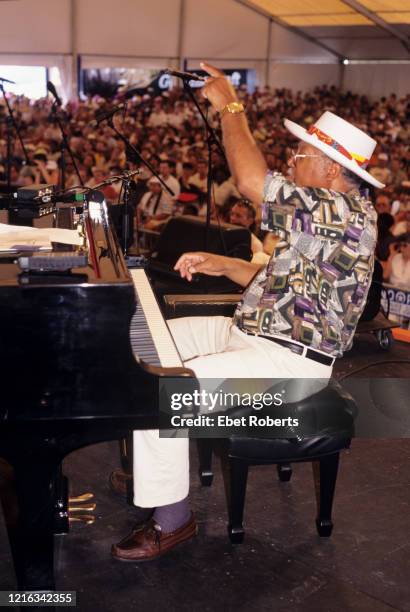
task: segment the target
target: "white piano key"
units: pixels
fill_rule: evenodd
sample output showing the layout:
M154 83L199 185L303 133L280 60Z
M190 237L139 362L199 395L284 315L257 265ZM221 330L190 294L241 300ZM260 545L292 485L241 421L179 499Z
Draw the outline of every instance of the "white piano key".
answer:
M139 358L152 365L159 365L163 367L182 367L183 365L172 337L158 305L156 299L143 268L130 270L136 293L137 299L137 310L131 322L130 335L131 343L134 351Z

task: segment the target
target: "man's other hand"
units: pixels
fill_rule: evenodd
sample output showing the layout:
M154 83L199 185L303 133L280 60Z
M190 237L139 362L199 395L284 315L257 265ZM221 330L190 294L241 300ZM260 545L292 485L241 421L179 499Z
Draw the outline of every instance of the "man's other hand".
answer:
M213 276L221 276L225 274L226 268L226 257L224 256L203 252L189 252L182 255L178 260L174 267L174 269L180 272L181 277L191 281L193 274L202 273Z
M202 95L211 103L215 110L219 112L228 104L232 102L237 102L238 98L235 90L222 71L207 63L201 62L200 67L207 72L210 76L201 90Z

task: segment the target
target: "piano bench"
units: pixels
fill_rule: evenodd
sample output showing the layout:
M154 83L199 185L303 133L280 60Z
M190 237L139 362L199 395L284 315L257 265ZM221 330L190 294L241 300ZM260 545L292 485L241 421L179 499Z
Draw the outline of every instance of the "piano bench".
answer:
M165 317L167 319L177 318L189 316L222 316L231 317L235 310L237 304L240 299L240 294L178 294L172 295L164 295Z
M340 452L349 448L354 429L354 420L357 415L357 407L352 397L333 380L326 388L309 397L294 403L285 404L284 414L297 414L303 423L310 422L317 433L310 435L286 438L264 437L256 437L250 428L239 434L233 434L223 439L198 439L199 473L202 486L210 486L213 480L212 455L215 450L220 455L227 499L228 518L228 535L232 543L238 544L243 541L245 533L243 522L248 472L250 466L275 464L280 482L288 482L292 478L292 463L308 462L312 464L317 504L316 528L319 536L330 537L332 530L332 508L337 476ZM257 495L263 495L267 493L261 490L253 492Z

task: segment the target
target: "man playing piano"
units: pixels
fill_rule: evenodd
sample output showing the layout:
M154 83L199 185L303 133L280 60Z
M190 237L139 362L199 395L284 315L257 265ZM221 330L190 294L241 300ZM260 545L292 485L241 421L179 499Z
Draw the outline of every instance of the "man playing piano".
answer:
M360 191L362 180L376 187L384 186L365 170L377 143L359 129L332 113L326 112L307 130L286 119L285 126L299 142L289 160L290 176L271 174L250 132L243 105L239 101L233 88L221 72L209 65L203 64L210 77L201 91L220 115L225 149L231 172L242 195L262 207L262 228L274 232L280 239L268 264L262 267L242 260L201 252L185 253L174 266L184 278L191 280L193 274L223 275L246 288L232 320L224 317L202 317L175 319L168 323L185 366L194 371L198 379L213 378L296 378L327 379L331 376L334 360L350 347L357 323L364 307L371 280L376 239L376 213L364 190ZM160 439L157 432L134 432L134 484L136 505L155 508L153 517L147 524L138 527L112 550L114 557L121 560L140 561L155 558L196 534L196 525L188 505L189 470L188 459L188 439Z

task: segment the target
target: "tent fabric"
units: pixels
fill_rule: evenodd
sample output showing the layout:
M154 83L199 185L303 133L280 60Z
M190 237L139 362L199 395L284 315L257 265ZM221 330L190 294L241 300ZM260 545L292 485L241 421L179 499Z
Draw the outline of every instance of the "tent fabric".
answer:
M0 2L0 19L3 26L0 50L3 64L56 66L60 72L63 92L65 99L75 93L74 73L78 54L83 67L131 67L160 69L170 67L198 68L200 59L206 59L221 67L232 68L255 68L258 84L306 90L325 83L339 85L376 96L387 95L392 91L402 95L410 90L410 54L401 42L387 31L373 25L308 25L306 21L295 28L288 23L279 23L270 19L266 8L256 7L257 0L152 0L57 0L19 0L14 2ZM312 20L317 12L331 13L343 4L345 12L351 13L348 3L340 0L264 0L266 5L281 11L280 21L300 16L301 7ZM378 10L392 22L395 0L361 0L367 10ZM410 0L399 0L402 22L393 26L405 33L410 33L406 10L410 11ZM374 63L342 66L341 59L346 57L351 60L393 60L392 64ZM401 58L409 64L393 63Z
M336 53L349 58L365 59L382 58L409 59L409 46L407 42L410 36L410 0L282 0L238 0L283 24L297 29L299 34L314 38Z

